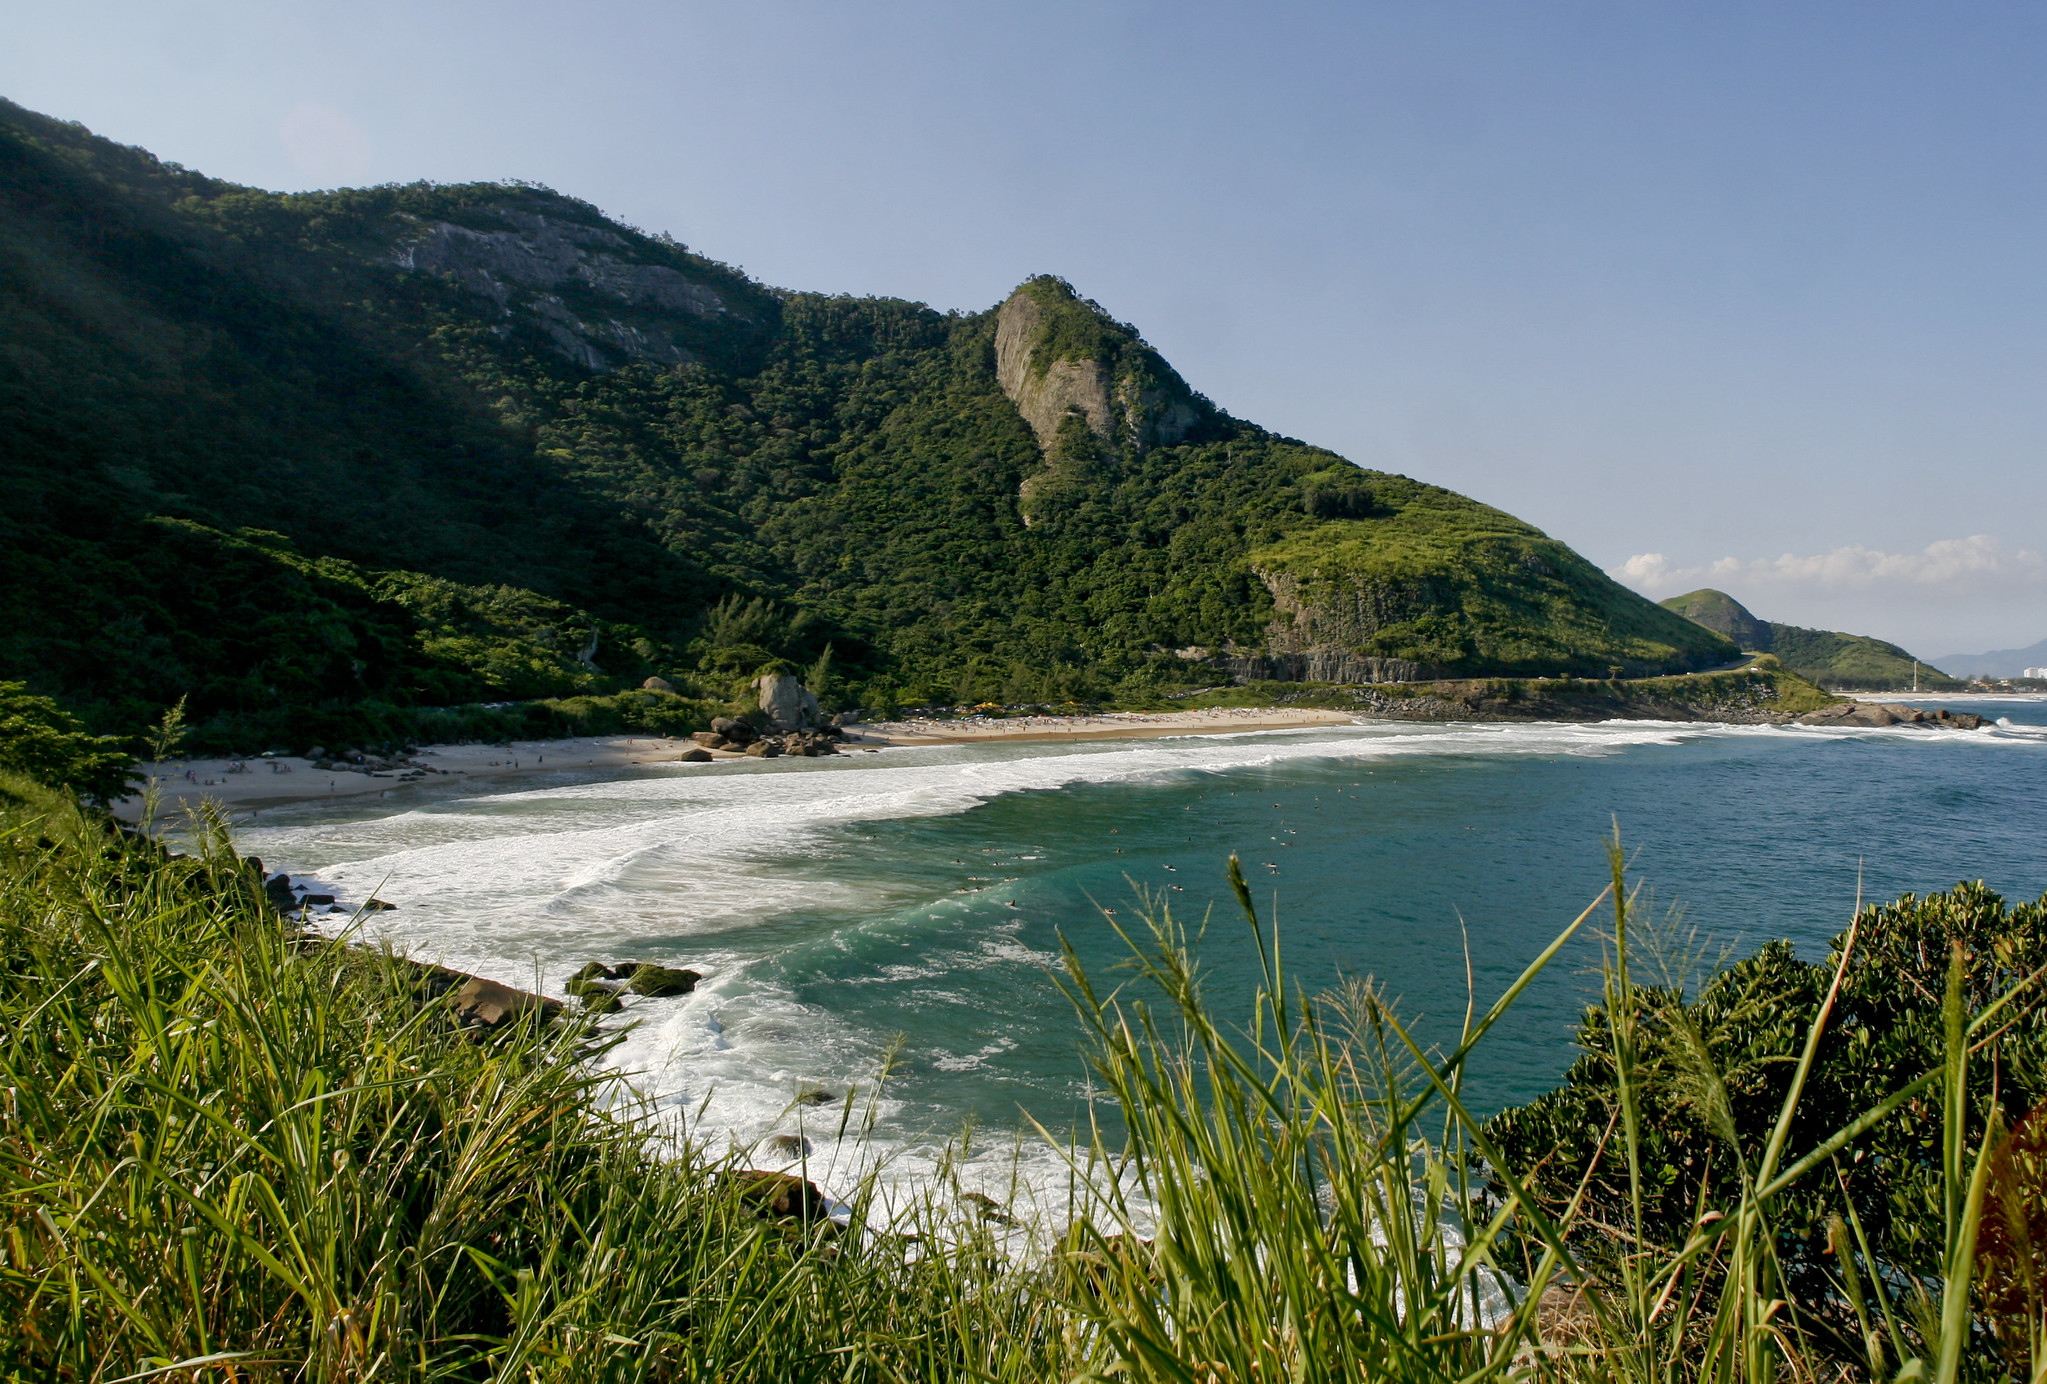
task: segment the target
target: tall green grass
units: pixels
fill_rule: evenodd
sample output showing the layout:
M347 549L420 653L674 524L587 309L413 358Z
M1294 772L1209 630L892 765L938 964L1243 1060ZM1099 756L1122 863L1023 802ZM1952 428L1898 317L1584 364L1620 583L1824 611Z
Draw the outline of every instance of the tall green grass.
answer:
M293 938L216 824L198 822L189 855L175 857L24 781L0 782L0 1377L22 1380L1037 1380L1230 1381L1584 1379L1631 1381L1993 1377L1973 1259L1993 1165L2010 1151L1952 1100L2031 991L1971 1011L1950 987L1946 1059L1841 1131L1802 1147L1781 1136L1739 1176L1738 1207L1666 1245L1637 1225L1595 1227L1627 1246L1617 1259L1585 1261L1580 1211L1536 1199L1462 1096L1491 1028L1572 939L1607 916L1588 908L1497 1001L1469 1011L1454 1049L1425 1049L1369 982L1312 998L1298 992L1234 865L1231 878L1266 965L1255 1007L1240 1025L1216 1016L1204 996L1194 941L1160 902L1129 930L1133 969L1111 990L1068 955L1066 978L1109 1117L1071 1141L1073 1224L1031 1239L977 1213L939 1176L885 1213L875 1172L842 1189L851 1214L775 1216L739 1171L744 1155L696 1146L623 1100L600 1059L616 1037L578 1019L481 1035L460 1029L418 969L379 951ZM1906 1284L1886 1278L1860 1224L1842 1223L1842 1289L1869 1324L1863 1358L1847 1358L1801 1330L1772 1276L1772 1210L1783 1190L1921 1097L1939 1105L1949 1236L1939 1276ZM1617 1147L1634 1148L1630 1025L1657 999L1631 979L1633 908L1616 847L1606 1001L1619 1020ZM873 1091L848 1095L834 1123L857 1146ZM2044 1379L2039 1330L2005 1357L2027 1379ZM1710 1103L1714 1054L1701 1042L1696 1075Z

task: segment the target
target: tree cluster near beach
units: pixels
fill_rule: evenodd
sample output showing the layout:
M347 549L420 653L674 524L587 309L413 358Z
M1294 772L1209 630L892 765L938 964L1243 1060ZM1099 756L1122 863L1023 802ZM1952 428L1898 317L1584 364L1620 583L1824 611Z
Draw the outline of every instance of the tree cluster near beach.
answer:
M1121 409L1172 413L1173 428L1130 431L1076 412L1041 440L1000 378L997 311L946 314L912 302L780 291L549 190L519 184L421 185L280 196L217 181L12 106L0 104L0 672L66 701L97 730L134 732L183 696L199 743L250 751L372 735L394 709L620 694L653 675L728 705L761 670L824 670L820 691L847 704L1128 702L1216 683L1219 651L1311 646L1457 673L1597 675L1681 671L1730 658L1726 642L1615 585L1564 545L1488 506L1267 432L1191 395L1141 338L1048 276L1020 289L1042 315L1033 380L1115 379Z
M32 695L20 682L0 682L0 772L76 793L89 800L104 802L124 796L134 778L134 760L120 737L90 735L75 718L49 698Z
M1076 1043L1114 1117L1077 1132L1061 1224L958 1184L961 1145L928 1178L884 1186L863 1150L888 1072L804 1116L793 1169L762 1169L770 1148L709 1149L617 1091L603 1060L625 1031L604 1005L467 1005L442 972L376 948L302 935L217 822L198 821L184 855L28 779L0 772L0 1377L847 1381L1530 1380L1713 1384L1785 1379L2036 1380L2047 1362L2039 1116L2006 1122L2040 1087L2039 903L2010 908L1978 886L1869 909L1817 968L1773 948L1710 979L1696 997L1634 979L1647 948L1615 845L1613 885L1443 1052L1424 1050L1369 981L1314 998L1293 992L1234 860L1226 875L1260 941L1265 976L1248 1020L1209 1007L1194 940L1156 899L1126 911L1130 960L1110 992L1067 956ZM1596 916L1613 926L1586 1054L1559 1092L1487 1122L1462 1101L1492 1024ZM1869 1061L1843 1081L1839 1052L1864 1049Z

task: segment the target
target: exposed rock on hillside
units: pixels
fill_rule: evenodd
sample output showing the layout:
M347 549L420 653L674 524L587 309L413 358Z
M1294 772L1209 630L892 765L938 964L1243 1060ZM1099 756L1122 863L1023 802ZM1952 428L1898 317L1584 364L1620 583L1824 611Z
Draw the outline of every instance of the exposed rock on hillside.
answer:
M1429 681L1450 676L1446 669L1406 660L1361 656L1341 649L1324 647L1298 653L1283 653L1266 656L1227 656L1218 661L1237 684L1264 681L1321 682L1352 684L1401 683Z
M1476 672L1634 677L1677 668L1699 669L1730 660L1737 651L1725 639L1639 598L1618 594L1581 556L1520 520L1438 488L1384 473L1358 472L1352 481L1366 497L1357 517L1314 522L1249 555L1251 571L1268 591L1273 612L1264 632L1264 664L1283 674L1296 667L1326 671L1301 675L1343 681L1402 681ZM1291 464L1310 480L1333 470L1305 451Z
M1442 580L1422 575L1403 579L1358 572L1314 573L1308 580L1314 594L1305 596L1302 575L1256 567L1252 568L1273 597L1274 617L1268 628L1268 647L1275 653L1297 655L1332 648L1354 648L1368 643L1381 629L1417 619L1452 602L1453 594Z
M1032 428L1042 448L1050 453L1065 418L1078 414L1099 439L1136 450L1180 442L1200 418L1203 410L1183 381L1131 329L1109 321L1096 305L1082 300L1061 280L1041 276L1017 288L998 310L995 346L998 378L1002 388Z
M481 230L443 220L420 222L418 232L394 248L389 261L399 267L447 276L471 294L489 301L506 322L522 315L568 361L595 372L609 369L626 360L683 365L699 358L679 341L672 325L658 319L668 313L713 319L731 310L718 292L668 265L636 262L629 241L615 232L552 215L508 206L480 207L477 214L505 223L505 230ZM632 321L614 315L619 308L640 310ZM584 300L581 312L563 294Z

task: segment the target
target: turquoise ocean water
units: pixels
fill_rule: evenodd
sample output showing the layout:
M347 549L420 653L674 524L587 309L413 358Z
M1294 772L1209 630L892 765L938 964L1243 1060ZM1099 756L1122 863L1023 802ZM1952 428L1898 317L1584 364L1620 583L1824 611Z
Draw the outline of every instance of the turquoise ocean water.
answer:
M819 1126L797 1096L867 1083L890 1043L902 1045L877 1142L913 1172L969 1117L994 1147L1032 1115L1054 1129L1072 1124L1085 1093L1076 1022L1049 976L1062 934L1103 977L1124 952L1099 904L1134 925L1137 888L1154 891L1191 925L1214 909L1201 949L1213 1001L1226 1013L1244 1013L1257 962L1222 875L1226 856L1238 853L1262 907L1277 907L1289 971L1312 991L1347 975L1374 976L1429 1035L1452 1031L1465 1005L1466 943L1482 1007L1602 886L1601 838L1616 820L1660 911L1675 905L1703 940L1745 948L1782 935L1816 957L1856 903L1980 878L2012 898L2047 893L2047 699L1968 705L2006 722L1981 733L1671 725L1421 725L1378 723L1305 731L1017 746L927 747L829 759L672 766L413 790L377 803L272 810L243 847L355 900L374 892L400 906L376 923L413 954L552 991L585 960L633 958L694 967L708 977L693 996L636 1002L618 1061L639 1088L715 1142ZM1589 944L1562 959L1497 1032L1476 1072L1475 1097L1489 1108L1540 1092L1571 1062L1570 1026L1591 985Z

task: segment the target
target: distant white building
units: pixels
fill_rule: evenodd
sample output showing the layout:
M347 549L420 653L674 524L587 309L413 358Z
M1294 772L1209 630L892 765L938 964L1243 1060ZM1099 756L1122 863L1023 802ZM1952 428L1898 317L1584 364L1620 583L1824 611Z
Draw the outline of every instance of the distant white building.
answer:
M2047 679L2047 667L2034 667L2024 669L2022 676L2028 679Z

